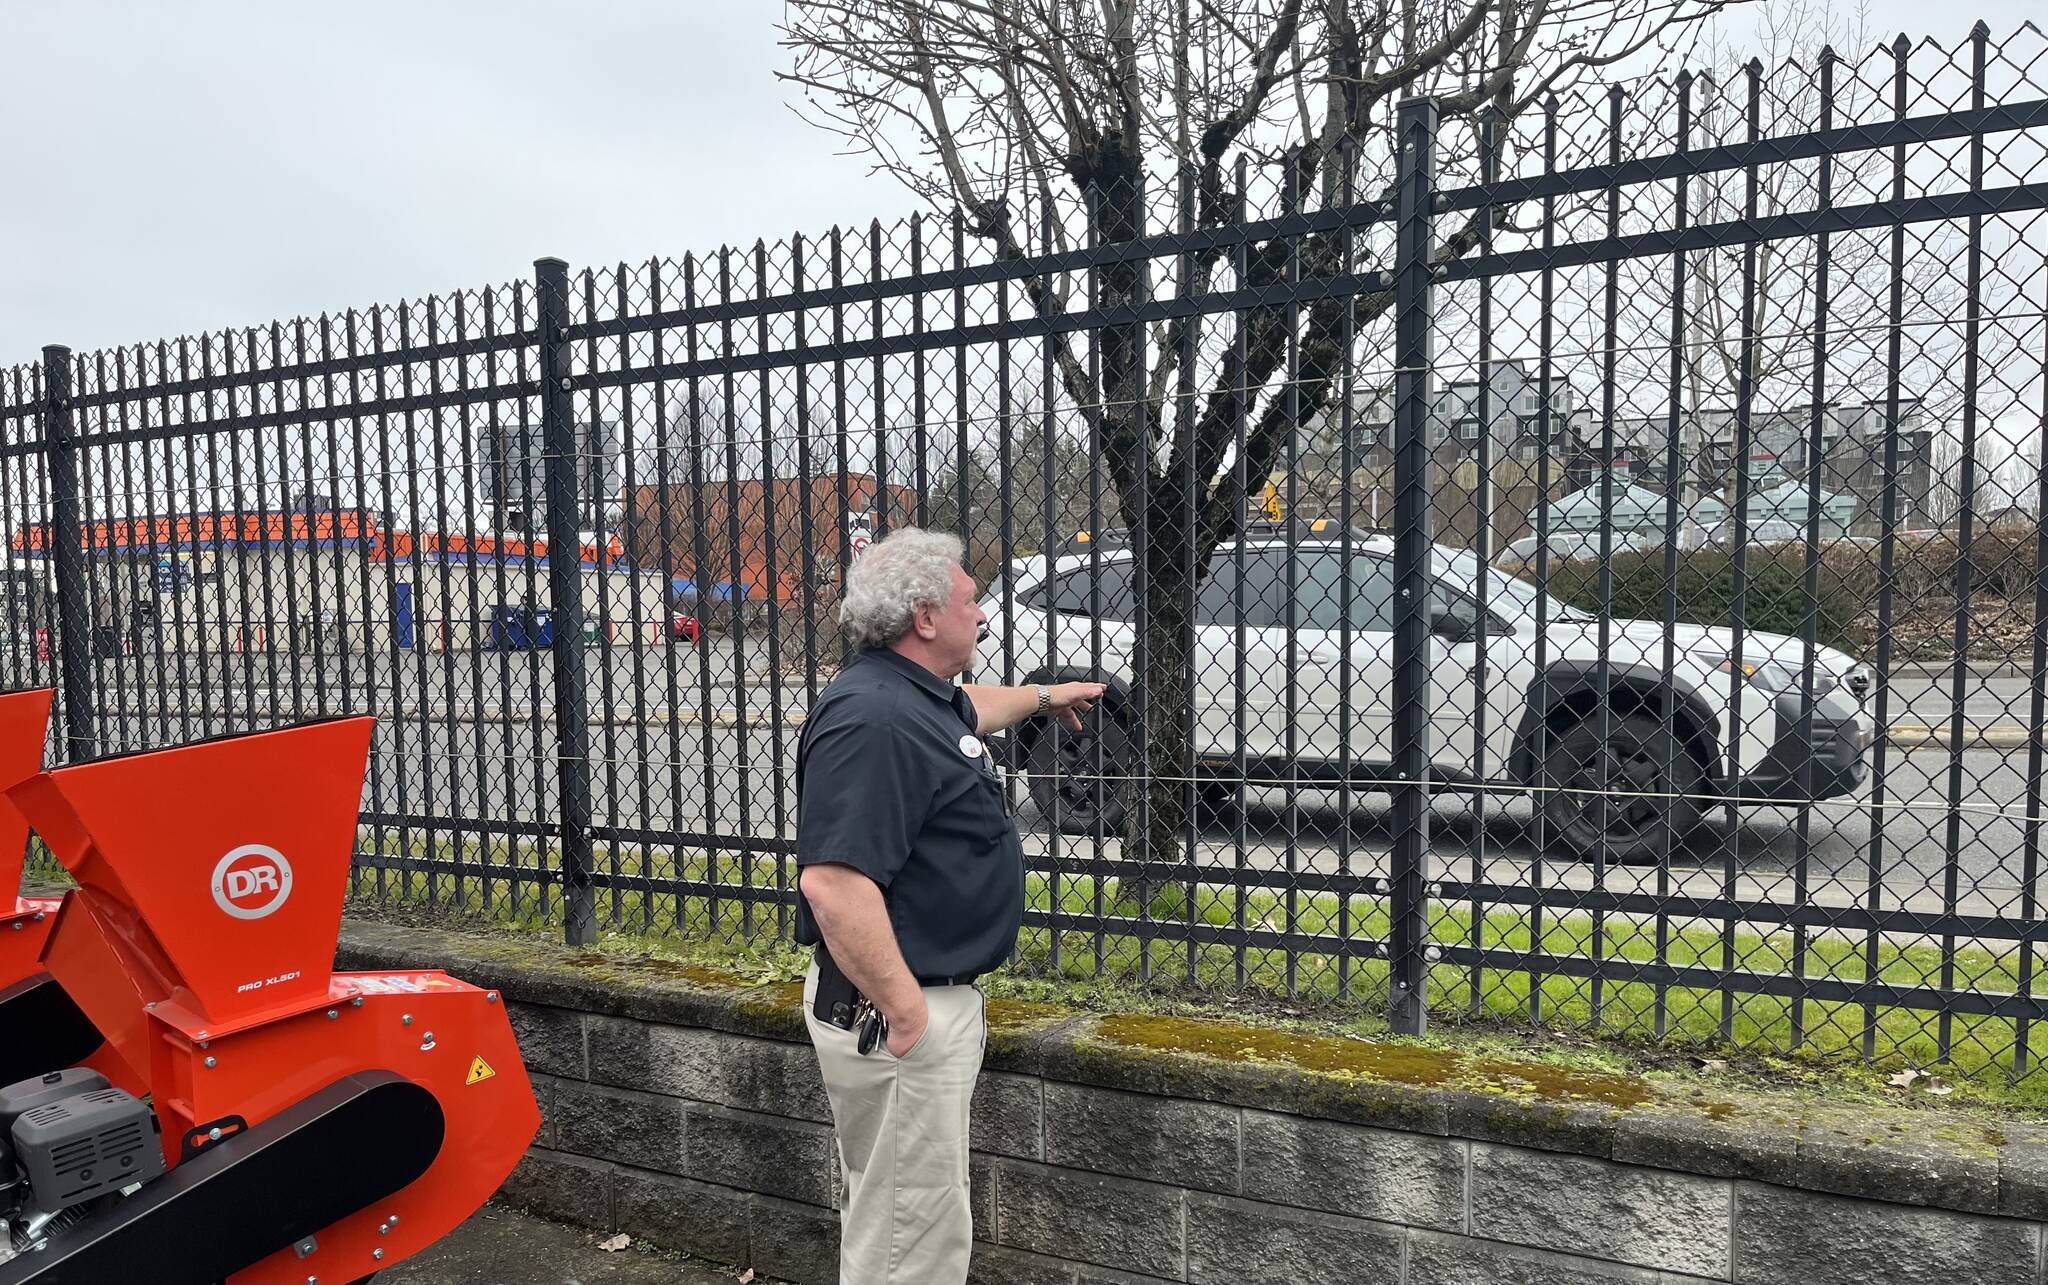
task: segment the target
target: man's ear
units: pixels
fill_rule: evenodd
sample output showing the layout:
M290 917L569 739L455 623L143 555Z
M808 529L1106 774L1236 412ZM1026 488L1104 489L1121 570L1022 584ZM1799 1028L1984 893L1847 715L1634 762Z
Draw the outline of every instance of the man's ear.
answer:
M933 612L924 608L919 608L914 611L912 626L918 636L928 641L936 638L937 630Z

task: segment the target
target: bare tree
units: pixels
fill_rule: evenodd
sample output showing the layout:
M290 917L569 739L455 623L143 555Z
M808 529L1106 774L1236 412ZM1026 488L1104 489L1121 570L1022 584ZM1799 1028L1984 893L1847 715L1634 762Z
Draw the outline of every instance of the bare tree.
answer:
M1058 543L1081 529L1118 527L1114 489L1084 440L1048 427L1041 412L1031 408L1015 414L1006 451L1000 442L987 440L958 458L948 458L934 474L930 495L929 521L934 528L959 531L966 537L970 565L980 586L987 589L1011 558L1058 551ZM1054 546L1048 551L1047 532L1053 533Z
M1690 299L1682 345L1689 411L1732 407L1743 378L1759 397L1786 377L1810 349L1819 241L1797 237L1728 246L1701 253L1689 264ZM1788 121L1794 133L1814 129L1820 119L1821 79L1810 71L1837 48L1859 49L1868 45L1864 9L1839 9L1809 0L1765 0L1755 8L1756 32L1742 44L1751 51L1747 73L1719 81L1711 73L1695 81L1695 147L1743 143L1751 130L1768 137L1778 121ZM1688 180L1694 219L1702 224L1726 223L1813 206L1817 171L1812 166L1774 165L1750 175L1741 170L1706 172ZM1870 271L1884 272L1883 244L1866 241L1833 248L1830 264L1837 289ZM1890 158L1868 151L1837 162L1837 179L1852 187L1879 180ZM1708 42L1707 65L1722 70L1744 65L1718 29ZM1839 119L1854 119L1856 102L1871 91L1850 79L1837 94ZM1773 79L1769 96L1760 91L1764 71L1792 64L1810 73ZM1845 162L1858 172L1839 173Z
M1158 0L788 0L784 32L809 118L842 135L942 211L956 208L1000 258L1068 249L1084 235L1115 245L1153 230L1150 196L1171 194L1181 229L1217 229L1245 216L1252 168L1285 192L1283 209L1326 209L1392 195L1394 104L1413 95L1433 96L1445 125L1438 142L1439 167L1477 178L1481 118L1504 140L1515 116L1608 67L1669 57L1726 0ZM1134 698L1154 778L1126 836L1130 856L1164 859L1183 830L1192 626L1183 608L1215 547L1238 532L1250 490L1261 488L1295 432L1325 407L1356 349L1385 346L1390 293L1380 292L1099 331L1096 370L1064 340L1051 340L1062 392L1084 420L1112 480L1148 590L1138 631L1145 658ZM1350 273L1380 257L1388 242L1330 230L1255 243L1237 263L1226 247L1179 255L1157 268L1133 256L1094 269L1091 304L1107 310L1168 292L1191 298L1224 284L1263 289ZM1482 244L1486 211L1443 220L1437 257L1463 257ZM1042 311L1067 309L1070 279L1021 282Z
M1970 299L1963 267L1969 234L1950 221L1892 231L1769 239L1697 253L1688 265L1689 297L1682 340L1686 406L1693 418L1733 410L1744 386L1759 411L1810 406L1823 268L1829 302L1827 400L1880 402L1895 374L1903 395L1933 433L1936 469L1959 460L1963 391L1959 371ZM1761 0L1746 72L1719 82L1707 75L1695 82L1694 147L1740 144L1750 137L1800 133L1891 116L1890 87L1881 77L1856 74L1855 63L1876 46L1865 7L1834 7L1819 0ZM1689 181L1694 222L1733 223L1818 207L1823 169L1837 205L1886 199L1894 180L1894 155L1881 149L1837 152L1822 159L1700 174ZM1995 316L2016 304L2019 282L1994 270L1985 274L1978 303L1983 316ZM2001 327L1986 327L1977 348L1989 366L2013 349L2012 336ZM1896 277L1901 315L1896 372L1891 370L1889 308ZM1717 32L1704 60L1711 67L1735 67L1734 52ZM1920 168L1906 177L1915 190L1934 177Z

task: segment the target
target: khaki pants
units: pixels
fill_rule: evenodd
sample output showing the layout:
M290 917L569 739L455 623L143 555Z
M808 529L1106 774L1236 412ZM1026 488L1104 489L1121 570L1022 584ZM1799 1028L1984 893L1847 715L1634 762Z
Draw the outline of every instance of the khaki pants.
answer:
M804 1012L830 1102L842 1172L840 1285L961 1285L966 1280L973 1235L969 1187L969 1109L984 1052L986 1027L983 995L973 986L926 987L929 1021L926 1031L900 1060L880 1044L864 1058L857 1051L857 1034L818 1021L811 1013L818 973L814 963L805 981Z

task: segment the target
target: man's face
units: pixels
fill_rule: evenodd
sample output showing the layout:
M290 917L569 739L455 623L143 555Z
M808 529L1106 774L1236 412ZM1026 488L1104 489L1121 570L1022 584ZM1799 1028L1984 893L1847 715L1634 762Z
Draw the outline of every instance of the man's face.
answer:
M953 567L953 591L948 603L941 609L919 609L919 632L926 635L934 660L945 665L944 676L951 677L967 669L972 662L986 616L975 599L975 583L962 567Z

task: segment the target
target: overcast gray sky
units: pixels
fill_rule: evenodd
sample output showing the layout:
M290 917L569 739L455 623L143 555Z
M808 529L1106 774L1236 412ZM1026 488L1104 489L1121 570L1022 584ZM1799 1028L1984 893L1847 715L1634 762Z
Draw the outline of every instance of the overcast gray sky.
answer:
M317 6L262 0L119 3L101 0L9 0L0 5L0 163L7 175L0 234L11 260L0 289L0 364L26 358L50 341L80 349L527 277L534 258L553 253L579 266L687 251L910 210L911 198L791 114L773 70L784 65L774 0L594 0L576 5L518 0L360 0Z
M90 348L525 277L535 256L557 254L576 266L696 250L907 213L911 198L791 113L773 71L787 62L776 42L777 0L407 0L361 0L320 6L253 0L8 0L0 6L0 161L7 175L0 230L9 261L0 288L0 364L31 358L44 342ZM1963 6L1872 0L1871 29L1961 40L1980 15L2003 34L2040 9L2041 0L1970 0Z

